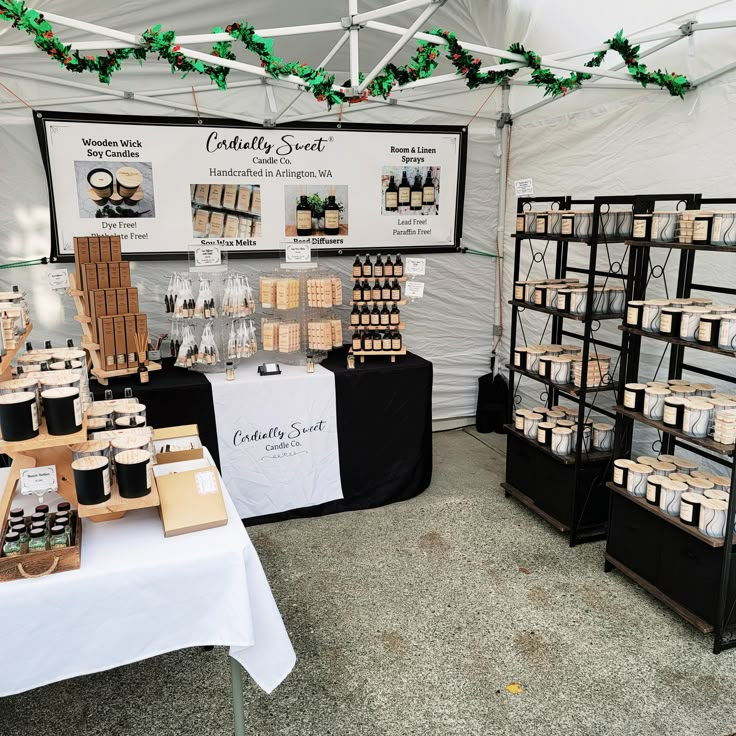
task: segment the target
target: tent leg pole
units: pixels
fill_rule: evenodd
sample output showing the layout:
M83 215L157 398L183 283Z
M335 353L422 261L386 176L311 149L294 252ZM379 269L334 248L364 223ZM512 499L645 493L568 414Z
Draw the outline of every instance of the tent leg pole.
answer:
M501 151L499 173L499 193L496 243L498 258L494 259L496 272L494 288L497 292L494 309L494 325L502 331L500 301L504 275L504 261L503 257L505 237L505 218L507 198L508 154L509 133L511 124L510 103L510 85L506 82L501 84L502 99L500 120L496 121L501 133L500 138ZM495 359L496 350L500 342L500 335L498 335L498 341L493 350L491 357Z

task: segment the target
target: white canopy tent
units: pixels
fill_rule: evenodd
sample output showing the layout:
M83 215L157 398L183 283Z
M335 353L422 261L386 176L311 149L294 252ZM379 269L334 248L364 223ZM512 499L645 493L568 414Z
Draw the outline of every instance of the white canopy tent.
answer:
M654 87L643 88L632 80L620 59L612 54L577 93L553 99L527 84L530 71L522 68L507 87L470 90L445 60L431 78L412 82L394 91L390 97L327 109L306 92L300 79L273 80L243 52L231 65L226 92L201 77L173 78L165 61L126 62L107 87L90 75L70 75L33 46L26 35L0 23L0 113L4 135L0 148L4 185L0 191L3 261L47 256L49 219L45 180L29 108L118 113L222 116L267 125L313 120L469 125L469 142L463 246L494 256L503 254L505 225L514 206L512 180L532 177L536 193L584 196L671 190L729 194L736 154L730 135L734 125L736 3L731 0L693 8L697 0L639 3L629 0L593 9L565 0L553 4L530 0L445 0L407 0L392 4L379 0L315 0L309 3L255 0L245 7L228 1L207 7L189 0L168 8L138 1L125 4L39 1L36 5L64 41L89 51L140 44L140 32L158 23L175 30L184 54L215 63L225 63L203 52L217 38L208 30L235 21L248 21L264 36L275 38L275 50L284 58L324 66L353 93L360 93L386 62L405 63L417 45L412 38L441 45L442 39L421 33L435 25L455 32L463 46L481 58L484 70L514 67L519 58L504 50L515 40L540 54L543 64L562 74L589 70L582 64L622 27L632 42L641 43L647 65L678 70L694 84L683 102ZM498 275L495 258L466 254L447 254L428 257L426 298L411 309L410 347L435 363L434 419L462 422L474 412L477 377L487 371L490 355L499 340L492 326L504 324L501 306L511 263ZM48 291L42 266L0 272L0 284L19 283L30 292L39 334L56 340L74 333L71 306ZM141 264L135 277L153 326L165 327L161 305L168 272L175 264ZM268 260L242 261L245 272L268 267ZM347 273L346 259L329 258L327 265ZM367 76L358 84L358 69Z

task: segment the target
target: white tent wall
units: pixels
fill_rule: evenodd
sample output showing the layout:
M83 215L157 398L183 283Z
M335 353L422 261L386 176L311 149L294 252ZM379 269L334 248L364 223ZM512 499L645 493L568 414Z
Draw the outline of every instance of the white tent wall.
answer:
M492 337L495 259L469 254L437 254L428 256L425 297L404 308L408 327L405 334L408 348L434 363L433 419L438 420L458 419L461 424L473 421L477 391L477 377L488 371ZM30 111L24 108L23 112L0 113L4 134L0 152L4 185L0 190L0 230L2 234L2 262L44 257L49 254L49 218L46 182ZM470 127L463 244L469 248L492 252L495 241L499 149L494 121L476 119ZM79 338L79 324L73 320L72 298L56 296L48 287L47 276L49 269L68 266L38 266L0 271L0 289L16 283L29 294L34 320L34 340L50 339L58 345L67 337ZM171 270L186 270L186 262L179 261L133 263L133 283L140 288L141 308L148 313L151 334L169 329L163 310L163 297ZM379 123L466 124L468 115L444 115L392 107L373 109L349 118L356 121ZM257 272L275 267L274 258L234 260L235 268L251 276L251 283L257 283ZM152 113L150 106L112 99L104 105L105 113ZM319 262L343 274L346 295L352 257L328 257ZM28 97L35 97L34 83L19 85L11 85ZM74 111L101 111L102 106L75 106Z

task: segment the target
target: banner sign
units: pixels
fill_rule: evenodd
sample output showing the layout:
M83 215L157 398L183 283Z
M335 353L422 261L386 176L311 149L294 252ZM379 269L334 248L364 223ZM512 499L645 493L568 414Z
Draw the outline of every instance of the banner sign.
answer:
M217 245L232 255L277 255L287 242L307 245L317 253L350 253L371 251L452 250L459 246L461 236L467 129L453 126L378 126L337 123L264 128L229 120L80 114L33 111L48 180L52 215L52 259L72 256L74 236L120 235L123 253L130 258L179 257L193 246Z

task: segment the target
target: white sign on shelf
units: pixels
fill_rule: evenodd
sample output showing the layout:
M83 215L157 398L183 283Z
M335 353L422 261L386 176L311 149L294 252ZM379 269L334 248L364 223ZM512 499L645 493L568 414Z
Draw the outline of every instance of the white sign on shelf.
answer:
M36 467L23 469L20 471L20 482L21 494L26 495L30 495L34 494L40 496L46 493L56 492L58 488L56 469L54 465Z
M65 290L70 287L68 271L61 269L57 270L54 270L48 273L48 281L52 290Z
M515 180L514 183L515 195L518 197L530 197L534 195L534 190L532 177L527 179Z
M195 267L202 267L217 266L221 265L222 260L221 249L219 245L208 245L204 246L195 246L194 251Z
M285 250L285 259L287 263L307 263L311 262L311 246L307 243L287 243Z
M425 275L426 271L426 258L421 258L407 257L405 260L405 271L407 275L414 276Z
M405 294L407 298L422 298L423 296L425 284L424 282L414 281L407 281L406 283Z

